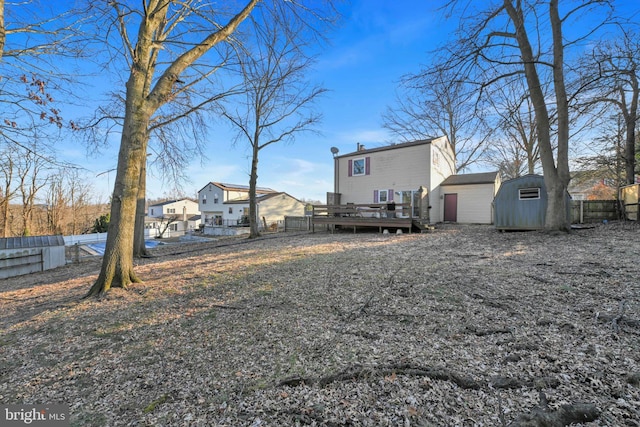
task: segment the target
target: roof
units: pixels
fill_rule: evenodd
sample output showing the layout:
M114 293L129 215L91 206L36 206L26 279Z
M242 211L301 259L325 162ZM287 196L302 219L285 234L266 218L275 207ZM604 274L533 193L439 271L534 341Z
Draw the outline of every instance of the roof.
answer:
M65 246L63 235L53 235L51 236L36 236L20 237L0 238L0 249L12 249L33 248L42 247Z
M145 222L163 222L169 219L172 219L172 222L177 222L182 221L182 214L176 214L170 217L155 217L145 216ZM193 214L187 216L187 220L190 221L197 221L201 220L201 215L199 214L195 215Z
M215 182L210 182L201 188L198 192L202 191L207 185L214 185L226 191L235 191L248 192L250 188L248 185L241 185L225 183ZM256 192L265 193L276 193L276 191L270 188L264 187L256 187Z
M266 194L256 195L256 201L259 203L268 199L275 197L279 195L286 195L293 198L293 197L284 192L273 192L275 193L270 193ZM245 204L249 203L249 198L245 198L241 199L236 199L224 202L225 205L232 204Z
M195 202L189 199L178 199L174 200L171 200L160 203L155 204L148 206L151 207L160 206L164 206L170 204L183 201L189 201L195 204L197 204L197 202Z
M494 172L474 173L468 174L451 175L442 182L441 185L471 185L478 184L495 183L496 179L498 178L499 172L496 171Z
M436 138L427 139L419 140L403 143L396 143L380 147L369 149L363 149L353 152L338 156L335 158L340 158L349 156L365 154L402 148L423 145L431 144Z

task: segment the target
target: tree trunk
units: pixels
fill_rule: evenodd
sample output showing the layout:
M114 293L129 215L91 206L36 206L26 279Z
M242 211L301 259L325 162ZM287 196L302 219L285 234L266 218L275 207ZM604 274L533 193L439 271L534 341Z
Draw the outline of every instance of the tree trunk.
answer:
M636 151L635 147L636 141L636 128L638 117L637 115L640 92L637 79L632 76L630 80L632 85L632 97L628 112L625 116L626 132L625 155L625 162L626 184L635 184L635 159Z
M128 100L121 140L117 172L112 199L110 220L104 257L100 274L87 296L94 296L106 292L113 287L126 288L129 284L141 281L134 272L133 263L134 231L136 227L130 226L135 224L141 172L146 160L146 147L148 140L147 132L149 115L145 113L140 103L134 106Z
M554 151L551 141L551 125L545 97L536 66L537 62L526 30L522 6L518 1L515 6L511 0L504 0L504 6L516 29L516 38L524 67L526 79L535 113L540 155L548 198L548 202L545 221L545 229L549 231L570 231L570 226L566 211L566 193L569 181L568 150L569 131L568 126L568 106L564 84L563 65L563 51L561 27L561 21L558 16L558 7L557 0L551 0L549 4L551 25L553 36L553 47L554 63L553 76L557 107L558 121L558 129L557 166L554 157Z
M255 238L260 236L259 229L259 223L257 215L257 200L256 193L258 174L257 175L258 167L258 159L259 149L257 135L253 142L253 153L251 167L250 178L249 201L249 213L250 233L249 238Z
M136 207L136 216L134 230L134 243L133 256L137 258L148 256L150 256L146 248L145 239L145 220L146 198L146 165L147 161L146 150L139 180L139 185L137 202Z
M212 47L228 38L249 15L259 0L249 0L247 5L223 27L212 29L212 33L199 43L179 55L164 71L161 76L155 76L159 48L164 40L168 14L171 2L153 1L145 4L144 17L141 21L135 46L129 44L128 34L121 34L131 55L130 74L126 84L125 113L121 139L117 170L111 205L111 214L105 251L100 274L88 293L87 297L101 294L113 287L125 288L131 283L140 282L133 269L133 260L137 206L144 193L144 188L141 189L141 177L146 164L146 158L150 119L159 108L170 100L173 88L181 73L209 51Z

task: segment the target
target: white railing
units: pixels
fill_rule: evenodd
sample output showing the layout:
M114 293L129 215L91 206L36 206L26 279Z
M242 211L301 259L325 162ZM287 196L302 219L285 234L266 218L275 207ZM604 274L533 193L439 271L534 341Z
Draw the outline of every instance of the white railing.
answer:
M76 244L81 244L79 245L94 243L106 242L107 236L107 232L103 233L96 233L77 235L63 236L65 244L65 246L72 246ZM145 229L145 239L150 238L154 238L159 234L157 229ZM165 238L170 236L170 230L166 230L164 234Z

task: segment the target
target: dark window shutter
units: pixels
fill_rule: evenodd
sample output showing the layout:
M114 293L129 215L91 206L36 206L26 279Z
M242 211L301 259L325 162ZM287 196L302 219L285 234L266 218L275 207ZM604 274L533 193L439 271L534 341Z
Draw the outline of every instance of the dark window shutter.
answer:
M348 176L351 177L353 173L353 160L348 160Z
M393 189L389 189L388 192L388 196L387 200L390 202L392 202L394 199L394 194Z
M370 175L370 157L366 157L365 160L365 175Z
M378 203L379 201L379 197L378 190L374 190L374 196L373 203Z

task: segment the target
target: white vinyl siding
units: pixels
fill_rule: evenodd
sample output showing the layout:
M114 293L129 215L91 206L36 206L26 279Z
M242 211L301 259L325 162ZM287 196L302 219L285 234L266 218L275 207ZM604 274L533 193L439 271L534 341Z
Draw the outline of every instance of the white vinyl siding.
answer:
M457 222L469 224L491 224L493 221L493 213L492 204L495 193L495 185L491 183L486 184L442 186L440 190L441 194L450 193L457 193ZM445 208L441 205L441 211ZM440 213L442 219L443 212Z

